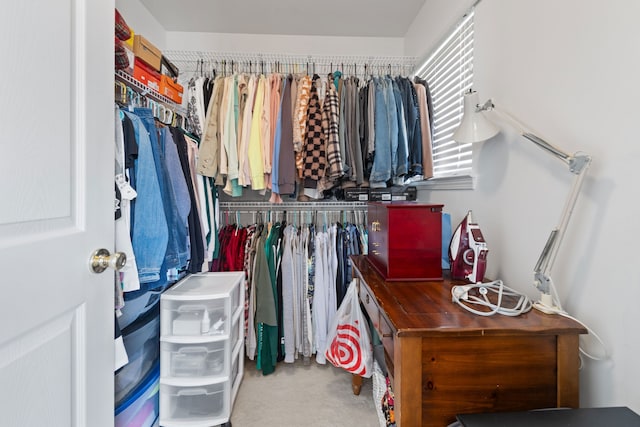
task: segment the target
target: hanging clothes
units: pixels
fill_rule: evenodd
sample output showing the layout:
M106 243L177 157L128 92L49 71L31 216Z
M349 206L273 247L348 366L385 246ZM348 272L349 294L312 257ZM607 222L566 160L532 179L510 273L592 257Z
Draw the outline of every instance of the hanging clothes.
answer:
M294 79L290 74L285 80L282 105L281 110L281 128L280 141L278 155L278 173L277 186L281 195L290 195L295 192L296 176L296 171L294 141L293 128L294 130L292 103L292 99L295 99Z
M134 125L135 137L138 144L138 157L135 162L135 168L136 176L135 180L137 196L134 203L133 218L132 244L138 267L140 284L154 282L160 280L160 269L164 258L169 237L160 188L153 153L150 136L141 119L134 113L124 112Z
M417 94L419 109L420 125L422 137L422 157L423 175L424 179L433 177L432 139L432 132L429 109L427 101L427 94L426 85L419 83L413 84Z
M188 150L189 150L185 136L184 131L178 128L171 128L170 130L178 150L178 155L187 186L191 208L188 216L189 234L190 259L187 271L191 273L196 273L201 272L205 257L205 250L201 222L198 210L197 194L193 183L190 166Z
M199 138L202 136L205 119L204 94L203 89L204 77L200 76L201 77L193 78L189 81L187 89L188 102L187 113L189 127L188 130Z
M322 111L322 130L324 137L326 153L326 167L325 172L321 181L323 185L319 185L319 190L324 190L333 187L337 181L344 175L344 170L340 146L339 133L339 125L340 121L339 112L339 100L337 91L334 84L327 84Z
M135 146L135 152L133 156L137 157L137 146L132 122L116 104L114 112L115 124L115 178L117 194L121 195L116 199L117 207L115 222L115 251L124 253L127 258L127 264L117 273L116 290L116 309L119 310L124 304L122 293L140 289L137 265L131 239L131 202L137 195L130 182L128 171L132 165L131 161L127 162L127 151L132 152L132 147L127 150L127 146Z
M317 182L322 178L326 164L325 147L325 137L322 126L322 110L318 94L319 76L314 74L312 81L309 103L306 136L305 155L303 175L304 179L304 187L315 190L317 187Z

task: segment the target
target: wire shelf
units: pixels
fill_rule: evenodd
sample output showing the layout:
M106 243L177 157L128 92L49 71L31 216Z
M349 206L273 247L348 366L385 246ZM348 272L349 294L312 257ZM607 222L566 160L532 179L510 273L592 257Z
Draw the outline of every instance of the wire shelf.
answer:
M348 202L318 201L316 202L297 202L281 203L277 204L268 202L219 202L220 209L248 212L269 211L315 211L319 210L330 211L358 211L367 210L367 202Z
M141 95L149 98L157 102L164 104L169 108L181 115L186 116L187 112L185 108L153 89L141 83L130 75L118 69L115 73L116 80L125 84Z

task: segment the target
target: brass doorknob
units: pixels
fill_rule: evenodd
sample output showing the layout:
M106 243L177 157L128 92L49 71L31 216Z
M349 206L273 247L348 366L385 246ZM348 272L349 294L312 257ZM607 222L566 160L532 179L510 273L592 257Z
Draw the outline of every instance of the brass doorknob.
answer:
M121 252L115 252L112 256L107 249L102 248L95 251L90 258L90 268L95 273L101 273L110 267L117 271L121 270L126 264L127 259L125 253Z

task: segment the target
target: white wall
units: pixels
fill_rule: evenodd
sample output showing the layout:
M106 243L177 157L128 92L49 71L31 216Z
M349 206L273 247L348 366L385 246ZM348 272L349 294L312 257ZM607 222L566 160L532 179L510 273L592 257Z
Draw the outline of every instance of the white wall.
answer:
M640 350L639 323L640 278L633 253L635 249L635 223L640 215L636 173L640 152L637 134L640 64L638 52L640 3L634 0L483 0L476 9L475 28L475 87L482 101L489 97L527 125L539 135L569 152L582 151L592 154L594 160L578 202L553 273L565 309L591 327L603 340L611 359L600 363L586 359L581 371L581 406L627 406L640 413L640 366L636 358ZM504 279L506 284L532 296L538 296L531 284L533 267L552 227L556 225L572 178L564 165L516 134L514 129L505 125L499 136L479 146L474 156L478 185L474 191L420 191L420 199L445 204L455 226L471 208L489 245L488 276ZM437 15L452 25L464 9L456 2L429 0L414 22L405 42L407 56L421 54L425 42L437 41L442 35L429 34L429 17ZM584 347L595 354L600 352L598 345L589 339Z
M143 4L136 0L116 0L116 7L125 20L127 24L135 33L143 36L161 50L166 50L166 32L164 28L150 13Z
M474 0L426 0L424 5L406 34L404 42L405 46L405 55L425 59L427 55L431 50L445 35L453 26L462 15L472 6Z
M298 36L250 34L207 33L187 32L167 32L167 50L182 50L212 52L255 53L267 53L301 55L329 55L338 56L347 55L370 56L403 56L404 38L342 37Z

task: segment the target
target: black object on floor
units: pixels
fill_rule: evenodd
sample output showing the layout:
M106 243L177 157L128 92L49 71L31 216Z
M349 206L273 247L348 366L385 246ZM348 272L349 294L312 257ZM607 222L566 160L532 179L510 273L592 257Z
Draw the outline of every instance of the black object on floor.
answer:
M640 416L626 407L610 407L606 408L555 409L518 412L463 414L457 415L457 419L463 427L510 427L514 426L523 427L601 427L622 426L629 427L640 426Z

